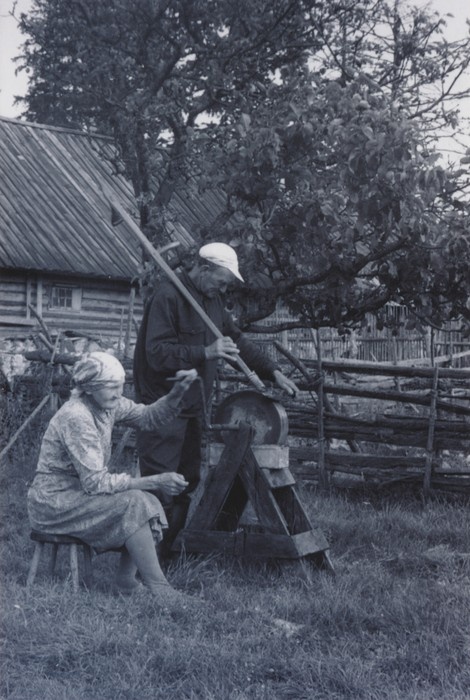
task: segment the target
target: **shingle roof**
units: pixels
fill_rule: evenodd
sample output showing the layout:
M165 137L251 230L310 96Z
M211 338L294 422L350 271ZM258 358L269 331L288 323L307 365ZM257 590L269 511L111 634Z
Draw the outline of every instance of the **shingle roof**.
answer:
M131 212L137 210L132 186L121 176L113 174L112 165L100 156L100 151L112 152L112 142L105 138L67 129L36 124L0 117L0 268L61 272L77 275L108 277L118 279L132 279L136 274L142 258L140 246L124 225L112 227L109 206L104 190L112 193L122 206ZM172 207L175 214L172 236L184 244L192 243L191 228L203 224L211 218L206 209L212 210L214 202L197 199L192 202L177 198Z

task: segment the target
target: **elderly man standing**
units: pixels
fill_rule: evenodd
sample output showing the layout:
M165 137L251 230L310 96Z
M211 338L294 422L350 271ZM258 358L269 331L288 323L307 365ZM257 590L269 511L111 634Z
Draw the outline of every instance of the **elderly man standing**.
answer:
M290 395L295 395L297 388L264 353L245 337L224 307L223 294L229 285L237 279L243 282L235 250L225 243L213 242L200 248L197 262L189 272L183 272L179 278L224 336L216 339L213 334L187 300L169 280L162 281L146 306L137 341L134 358L134 378L137 400L148 405L167 393L171 386L170 380L178 370L196 368L200 382L194 382L186 394L178 417L157 431L137 433L137 448L142 476L169 472L180 472L189 483L183 494L164 503L170 525L165 540L167 554L180 529L183 528L190 503L190 495L197 486L200 478L202 429L204 403L209 400L216 374L218 359L231 360L239 354L246 364L263 379L272 380Z

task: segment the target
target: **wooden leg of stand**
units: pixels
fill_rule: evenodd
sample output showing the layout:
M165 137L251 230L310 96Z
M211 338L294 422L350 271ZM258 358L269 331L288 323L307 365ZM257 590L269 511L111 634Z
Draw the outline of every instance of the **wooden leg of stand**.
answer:
M92 585L92 548L88 545L84 545L83 549L84 559L84 577L85 583L88 588Z
M76 544L70 544L70 562L72 581L72 587L74 592L77 592L79 588L78 559L78 554L77 550L78 548Z
M40 542L36 542L32 560L27 578L26 587L29 588L34 581L37 571L38 567L41 557L44 545L44 543Z
M52 543L51 546L52 548L50 561L49 566L49 575L52 577L54 574L57 558L58 549L59 545L56 543Z

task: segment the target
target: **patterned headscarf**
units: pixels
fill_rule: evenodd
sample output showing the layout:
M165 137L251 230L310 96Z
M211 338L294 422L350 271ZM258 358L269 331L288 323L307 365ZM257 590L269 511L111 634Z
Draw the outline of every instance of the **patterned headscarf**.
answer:
M81 392L89 391L93 391L102 387L124 382L125 378L125 371L121 363L112 355L108 353L100 351L96 351L87 354L74 365L72 377L73 386Z

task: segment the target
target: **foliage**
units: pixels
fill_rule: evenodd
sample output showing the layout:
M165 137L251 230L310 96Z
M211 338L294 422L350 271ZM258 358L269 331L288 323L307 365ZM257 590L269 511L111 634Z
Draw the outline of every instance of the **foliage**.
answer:
M128 0L34 0L34 10L20 21L27 36L22 65L32 71L26 117L44 122L99 130L113 135L127 174L131 177L140 206L142 225L150 237L162 244L168 235L165 222L174 194L205 197L212 203L212 221L194 234L201 240L216 234L238 247L252 292L244 295L242 321L246 324L271 312L278 297L288 303L301 325L346 327L360 322L367 311L377 312L390 300L406 304L414 313L413 324L427 319L436 324L461 315L470 322L468 268L470 257L466 171L444 166L433 148L437 135L445 128L456 128L458 114L453 90L454 80L468 68L470 40L448 43L442 35L444 23L437 15L384 0L325 3L309 0L240 1Z

